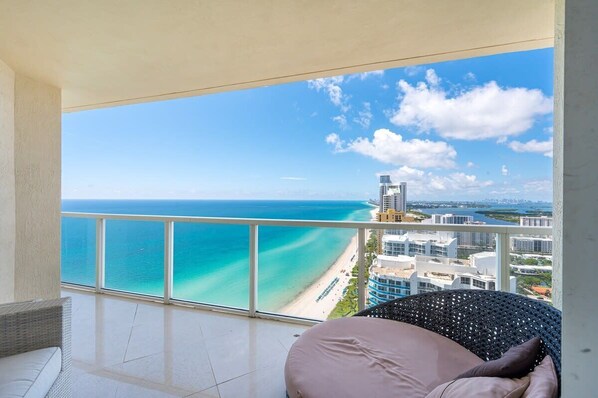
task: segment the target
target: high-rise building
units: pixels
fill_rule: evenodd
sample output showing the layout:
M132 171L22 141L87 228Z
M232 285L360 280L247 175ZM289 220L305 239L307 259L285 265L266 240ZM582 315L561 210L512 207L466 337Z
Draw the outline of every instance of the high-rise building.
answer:
M379 198L379 212L383 213L390 209L406 212L407 207L406 204L407 196L406 198L407 189L406 182L402 182L398 185L393 185L389 175L380 175Z
M548 254L552 254L552 238L528 237L511 237L511 250L517 252L527 253Z
M526 216L522 216L524 217L520 217L520 226L528 226L547 227L551 227L552 225L552 217L542 216L538 217Z
M431 218L433 224L464 224L468 223L473 222L473 216L467 215L445 214L433 214Z
M460 246L477 246L490 247L495 244L495 239L494 234L483 232L471 232L455 232L454 235L457 240L457 244ZM448 213L449 214L432 214L429 223L434 224L473 225L484 225L484 222L474 221L473 216L452 214Z
M379 182L380 180L379 187L379 212L382 213L384 212L383 208L383 204L384 196L385 195L387 194L388 188L392 183L390 177L390 175L380 175Z
M456 232L455 235L458 241L459 246L495 247L495 233L479 232L468 232ZM464 225L485 225L485 222L477 221L473 221L464 223Z
M404 212L405 214L407 211L407 183L402 181L399 185L399 190L401 194L401 197L400 206L395 209L395 210Z

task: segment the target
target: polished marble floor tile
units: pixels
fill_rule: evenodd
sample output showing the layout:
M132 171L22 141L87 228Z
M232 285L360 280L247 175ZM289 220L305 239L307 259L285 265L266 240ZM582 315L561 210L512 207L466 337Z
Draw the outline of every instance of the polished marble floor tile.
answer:
M245 317L136 300L65 289L62 294L73 298L72 338L73 376L74 397L178 397L201 398L237 397L285 397L283 368L288 350L295 340L307 327L288 323L253 319Z

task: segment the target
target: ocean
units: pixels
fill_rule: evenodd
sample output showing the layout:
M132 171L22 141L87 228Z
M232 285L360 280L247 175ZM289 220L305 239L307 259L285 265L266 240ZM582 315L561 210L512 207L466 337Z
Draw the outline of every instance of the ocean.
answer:
M175 223L174 246L174 279L173 296L177 299L242 308L248 308L249 269L249 226ZM281 227L259 227L258 302L258 310L275 312L288 303L320 276L343 251L357 231L344 229ZM364 202L348 201L179 200L63 200L62 211L126 214L289 219L369 221L371 207ZM108 220L106 224L106 259L105 280L106 288L157 296L163 295L164 223L158 222ZM95 286L95 220L62 217L62 281L87 286Z

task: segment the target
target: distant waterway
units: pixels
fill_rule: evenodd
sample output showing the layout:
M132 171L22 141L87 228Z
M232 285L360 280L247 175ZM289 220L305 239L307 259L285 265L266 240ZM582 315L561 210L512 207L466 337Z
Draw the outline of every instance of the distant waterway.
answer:
M488 217L483 214L477 213L479 211L500 211L500 210L519 213L523 216L530 212L543 211L552 212L552 203L525 203L523 204L494 204L484 207L453 207L431 208L418 208L414 209L427 214L451 214L473 216L474 221L480 221L490 225L513 225L513 223Z
M222 225L175 223L174 260L174 298L244 308L248 308L249 262L249 227L244 225ZM263 311L275 311L286 304L323 274L345 248L356 230L288 227L259 227L259 309ZM322 220L369 221L371 207L364 202L350 201L288 201L242 200L236 201L212 200L64 200L62 211L125 214ZM159 296L163 295L164 223L114 220L108 220L106 226L106 288ZM91 286L95 285L95 219L62 218L62 281Z

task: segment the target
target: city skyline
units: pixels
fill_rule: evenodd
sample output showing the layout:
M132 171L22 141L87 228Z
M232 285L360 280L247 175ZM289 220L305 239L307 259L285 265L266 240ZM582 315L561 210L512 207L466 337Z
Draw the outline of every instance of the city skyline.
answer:
M552 200L552 49L547 49L357 74L167 101L63 114L63 198L126 199L319 199L360 200L378 197L378 176L389 173L393 181L405 181L409 186L409 200L472 200L499 199Z

